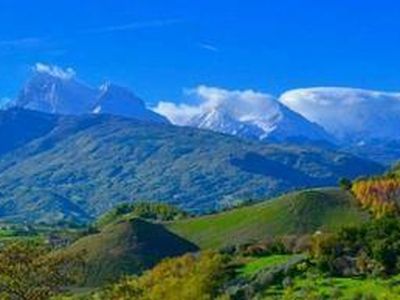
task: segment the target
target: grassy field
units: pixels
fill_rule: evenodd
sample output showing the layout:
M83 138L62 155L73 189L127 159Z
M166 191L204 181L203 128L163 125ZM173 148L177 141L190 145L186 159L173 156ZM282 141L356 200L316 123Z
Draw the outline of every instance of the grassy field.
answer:
M295 234L311 233L317 230L333 230L345 225L356 224L367 219L367 215L360 211L353 202L351 195L338 189L317 189L288 194L273 200L250 206L236 209L223 213L169 223L166 228L203 249L210 248L218 248L241 243L261 240L269 236Z
M354 277L348 278L330 277L326 277L312 270L310 270L291 279L291 283L284 287L283 282L280 284L275 284L266 288L259 299L267 300L280 299L300 300L305 299L332 300L330 299L353 300L357 299L386 300L400 300L400 275L385 279L381 278L360 278ZM271 255L262 257L251 257L244 261L243 266L239 269L238 276L250 279L258 273L278 266L285 265L297 255Z
M24 232L17 228L4 228L0 229L0 243L7 243L17 241L39 241L44 239L44 237L41 233L37 232Z
M373 279L341 278L327 278L315 276L316 277L311 276L308 278L296 278L292 287L283 291L282 286L274 286L266 290L262 299L266 300L273 299L289 299L293 300L302 299L339 299L344 300L363 299L396 300L400 300L400 277L398 276L387 280L381 279Z
M264 269L270 268L279 265L284 264L290 260L293 256L294 255L269 255L271 256L258 257L254 257L248 258L244 261L244 265L239 269L239 274L240 276L249 277Z

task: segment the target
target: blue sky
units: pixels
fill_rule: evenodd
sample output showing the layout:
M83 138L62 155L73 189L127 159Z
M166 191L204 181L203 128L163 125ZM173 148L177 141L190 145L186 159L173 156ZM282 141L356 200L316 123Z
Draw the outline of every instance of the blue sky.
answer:
M285 90L302 87L319 86L347 86L400 92L400 5L398 1L342 0L329 1L303 0L262 1L208 0L199 1L133 0L75 0L41 1L1 0L0 5L0 98L14 96L36 62L40 62L73 68L83 80L95 85L105 80L111 80L130 87L150 104L160 100L181 101L183 89L201 85L216 86L229 89L253 89L277 95Z

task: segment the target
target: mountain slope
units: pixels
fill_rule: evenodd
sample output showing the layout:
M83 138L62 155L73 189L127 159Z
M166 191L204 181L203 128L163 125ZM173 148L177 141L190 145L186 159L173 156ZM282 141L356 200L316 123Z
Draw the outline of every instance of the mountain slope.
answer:
M0 140L2 141L0 144L0 155L18 148L48 133L56 126L58 118L54 116L44 114L32 111L24 110L13 110L15 109L7 111L0 111Z
M271 236L280 235L312 233L318 230L333 230L344 225L356 224L367 219L369 215L359 210L350 194L336 189L320 189L291 193L273 200L254 205L236 209L218 214L178 221L167 224L167 228L172 232L193 243L203 249L208 248L220 248L255 241L259 241Z
M143 101L126 88L121 87L110 83L108 83L101 86L93 110L94 113L99 114L108 114L128 117L144 121L149 121L159 123L168 123L166 118L146 108L146 107Z
M96 216L108 210L118 203L136 200L151 200L168 202L194 212L203 212L220 208L242 199L261 199L299 188L332 185L341 177L354 177L383 171L380 165L344 153L313 147L286 146L245 141L232 137L201 130L149 123L126 118L103 115L90 115L77 117L59 117L47 134L33 140L27 140L25 144L0 156L0 216L7 218L17 215L33 222L32 213L26 208L45 207L33 205L35 201L62 199L74 204L89 216ZM7 125L8 114L26 114L23 110L10 110L0 114L0 124ZM42 114L45 124L50 115ZM40 123L40 119L35 119L36 126Z

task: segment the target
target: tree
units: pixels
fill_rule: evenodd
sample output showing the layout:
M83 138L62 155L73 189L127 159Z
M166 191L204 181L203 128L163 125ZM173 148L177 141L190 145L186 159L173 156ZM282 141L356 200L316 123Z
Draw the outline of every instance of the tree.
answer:
M381 275L390 275L398 273L400 269L400 219L393 217L383 217L358 226L345 227L334 234L319 234L314 236L311 253L320 270L327 271L333 275Z
M62 288L67 285L75 283L79 278L80 271L83 266L83 262L78 255L73 257L65 255L61 253L50 253L50 250L44 245L32 242L17 242L5 246L0 251L0 299L9 300L44 300L49 298L62 292Z
M339 186L342 190L346 191L350 191L352 187L352 181L346 178L341 178L339 181Z
M93 299L121 300L125 299L146 300L156 300L160 299L167 300L173 300L177 299L184 300L202 300L223 299L219 293L219 289L222 284L228 275L225 256L215 253L207 252L196 256L189 254L183 256L179 258L167 259L140 277L126 278L102 292L95 295Z
M379 218L390 215L395 215L399 214L400 208L400 179L396 178L372 178L374 179L361 180L354 183L351 190L361 207L371 212L374 217Z

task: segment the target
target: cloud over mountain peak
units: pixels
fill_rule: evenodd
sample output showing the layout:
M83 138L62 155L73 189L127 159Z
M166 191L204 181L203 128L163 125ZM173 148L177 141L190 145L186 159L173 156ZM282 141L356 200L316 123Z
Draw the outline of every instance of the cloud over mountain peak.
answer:
M33 68L34 71L38 73L46 74L54 77L67 80L73 78L77 75L76 74L75 70L71 68L66 68L64 69L58 66L45 64L43 63L37 62Z
M349 140L354 142L375 139L386 139L384 138L396 139L400 138L400 93L391 93L349 88L323 87L292 90L285 93L279 99L282 103L310 120L319 124L336 137L343 140Z
M278 103L273 96L251 90L231 90L215 87L201 85L193 89L185 90L185 94L193 104L176 104L172 102L161 101L153 110L168 117L174 123L178 125L184 125L197 115L203 114L217 109L228 113L238 120L244 120L260 118L264 117L266 112L277 111Z
M308 121L296 113L291 111L278 101L274 96L252 90L231 90L215 87L210 87L201 85L196 88L184 91L190 104L177 104L170 102L161 102L153 109L158 113L166 116L173 124L207 129L228 134L237 135L245 138L249 138L261 140L268 138L275 140L283 140L287 138L297 138L302 137L306 139L317 140L329 139L328 135L319 126Z

